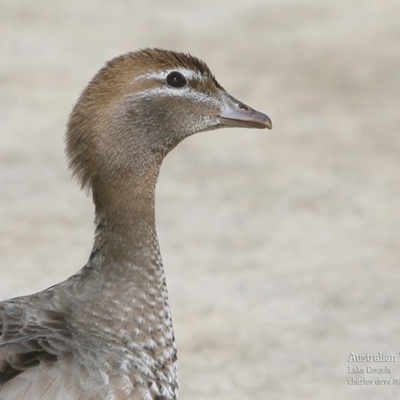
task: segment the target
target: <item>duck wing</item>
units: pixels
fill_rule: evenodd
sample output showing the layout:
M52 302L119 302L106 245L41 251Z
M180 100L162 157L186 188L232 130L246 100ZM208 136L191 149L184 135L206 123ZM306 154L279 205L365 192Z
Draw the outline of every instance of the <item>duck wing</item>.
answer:
M0 400L33 400L100 399L106 398L107 389L106 384L106 379L102 378L100 368L94 368L102 361L95 354L77 343L69 322L68 313L46 309L33 308L29 301L30 295L0 303ZM79 358L84 362L76 362Z

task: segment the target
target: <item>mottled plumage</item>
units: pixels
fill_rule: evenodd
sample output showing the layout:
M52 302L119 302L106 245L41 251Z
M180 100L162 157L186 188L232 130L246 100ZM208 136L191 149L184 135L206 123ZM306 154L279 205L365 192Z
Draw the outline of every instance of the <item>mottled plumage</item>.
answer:
M148 49L116 57L97 73L80 97L70 116L66 137L68 159L73 172L94 197L96 230L93 249L87 264L72 277L42 292L5 301L0 303L0 400L161 400L178 399L177 356L166 285L155 227L154 208L155 187L162 160L168 152L186 137L197 132L228 126L272 127L268 117L251 109L228 95L217 82L205 63L187 54L155 49Z

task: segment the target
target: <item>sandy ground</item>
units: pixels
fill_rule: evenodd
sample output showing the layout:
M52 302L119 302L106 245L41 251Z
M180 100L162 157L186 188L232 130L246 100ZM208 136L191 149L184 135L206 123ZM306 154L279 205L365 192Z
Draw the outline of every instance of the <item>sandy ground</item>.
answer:
M39 1L2 0L0 7L0 298L38 291L71 275L85 263L92 242L92 203L70 178L63 154L63 137L67 115L81 90L104 61L120 53L150 45L188 51L206 60L223 86L240 99L272 116L274 131L226 130L201 134L186 141L166 159L159 182L157 202L158 229L167 274L179 350L181 398L194 400L367 399L399 399L400 352L400 140L398 128L400 120L400 2L367 0L324 2L315 0L193 1ZM397 362L348 362L350 352L397 355ZM348 367L392 367L392 373L348 374ZM373 379L373 385L348 385L351 377ZM384 388L375 378L389 379L392 384Z

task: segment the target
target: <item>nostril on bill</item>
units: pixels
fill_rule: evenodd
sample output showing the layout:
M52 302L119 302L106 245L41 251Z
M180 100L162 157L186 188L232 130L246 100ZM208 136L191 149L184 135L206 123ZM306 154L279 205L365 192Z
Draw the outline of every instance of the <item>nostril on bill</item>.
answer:
M241 103L238 104L239 108L245 111L249 111L250 110L249 107Z

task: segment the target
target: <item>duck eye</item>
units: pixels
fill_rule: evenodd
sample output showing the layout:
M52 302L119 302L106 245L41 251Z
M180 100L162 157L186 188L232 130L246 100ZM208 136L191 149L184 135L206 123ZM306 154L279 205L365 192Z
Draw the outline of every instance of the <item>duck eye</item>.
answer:
M180 72L174 71L167 75L166 81L168 85L172 87L179 88L186 86L187 84L188 83L186 78Z

